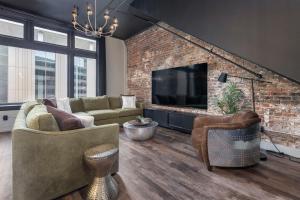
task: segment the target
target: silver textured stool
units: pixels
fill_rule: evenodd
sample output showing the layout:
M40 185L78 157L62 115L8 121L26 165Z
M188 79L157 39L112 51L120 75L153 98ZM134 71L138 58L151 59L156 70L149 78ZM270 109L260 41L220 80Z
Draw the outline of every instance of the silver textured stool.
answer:
M100 145L87 150L84 154L84 158L87 164L94 174L94 178L91 184L88 189L87 196L87 200L112 200L117 199L118 193L118 186L116 182L111 175L111 169L113 165L117 158L118 149L112 144L103 144L105 145Z

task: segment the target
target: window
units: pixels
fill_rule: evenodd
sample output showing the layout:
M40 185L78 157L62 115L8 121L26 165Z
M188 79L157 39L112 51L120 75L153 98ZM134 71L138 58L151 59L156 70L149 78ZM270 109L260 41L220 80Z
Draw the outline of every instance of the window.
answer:
M55 84L56 66L55 53L50 53L46 52L36 51L35 54L35 97L36 99L47 98L55 98Z
M1 19L0 17L0 34L3 35L14 37L20 38L24 38L24 24L4 19Z
M96 60L94 59L79 57L75 57L74 60L74 97L78 98L79 97L91 97L96 96Z
M65 46L67 46L67 39L68 37L66 33L65 33L54 31L51 30L38 27L34 27L34 40L36 41L48 43Z
M27 49L0 45L0 103L17 103L35 99L38 98L46 98L56 97L60 98L67 97L67 55L61 54L38 51Z
M96 40L93 40L81 37L75 36L75 48L86 50L93 51L95 52L96 50Z

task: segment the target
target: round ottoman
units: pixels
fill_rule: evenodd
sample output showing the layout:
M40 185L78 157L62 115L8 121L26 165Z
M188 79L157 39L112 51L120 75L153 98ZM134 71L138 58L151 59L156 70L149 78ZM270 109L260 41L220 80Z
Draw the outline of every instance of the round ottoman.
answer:
M89 149L84 153L84 157L85 161L89 167L93 172L94 178L91 184L88 189L87 196L87 200L112 200L117 198L118 194L118 187L116 182L111 175L111 169L113 164L117 158L118 149L112 144L103 144L105 145L100 145Z

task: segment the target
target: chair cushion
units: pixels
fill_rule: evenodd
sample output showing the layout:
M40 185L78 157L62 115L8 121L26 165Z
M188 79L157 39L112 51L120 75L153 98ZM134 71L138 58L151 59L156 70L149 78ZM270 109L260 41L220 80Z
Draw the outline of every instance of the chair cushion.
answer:
M81 112L85 112L85 111L82 100L81 98L70 98L70 100L69 101L72 112L73 113Z
M86 97L82 98L82 100L85 111L100 110L110 109L109 108L109 104L108 97L106 96L100 96L98 97Z
M109 97L109 99L110 109L114 109L121 108L122 106L122 102L121 97Z
M46 131L59 131L59 127L55 119L52 114L48 113L45 105L35 105L27 115L26 120L26 126L29 128L37 130Z
M119 112L113 110L107 109L105 110L98 110L88 111L87 113L94 117L95 121L100 120L110 119L114 118L118 118L119 116Z
M119 117L123 117L132 116L142 115L143 114L143 110L139 108L128 108L124 109L115 109L115 112L116 110L119 114Z
M61 131L72 130L77 129L84 128L84 126L81 122L81 120L72 114L66 112L62 110L49 106L47 106L47 111L53 115Z

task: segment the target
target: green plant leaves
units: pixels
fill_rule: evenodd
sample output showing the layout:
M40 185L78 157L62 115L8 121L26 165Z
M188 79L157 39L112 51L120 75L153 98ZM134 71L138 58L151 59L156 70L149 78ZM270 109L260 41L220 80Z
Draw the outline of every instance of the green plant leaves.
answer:
M239 111L243 105L243 101L244 95L243 91L239 89L235 83L229 82L224 91L222 96L221 97L217 99L216 104L221 110L224 114L231 114L235 113Z

